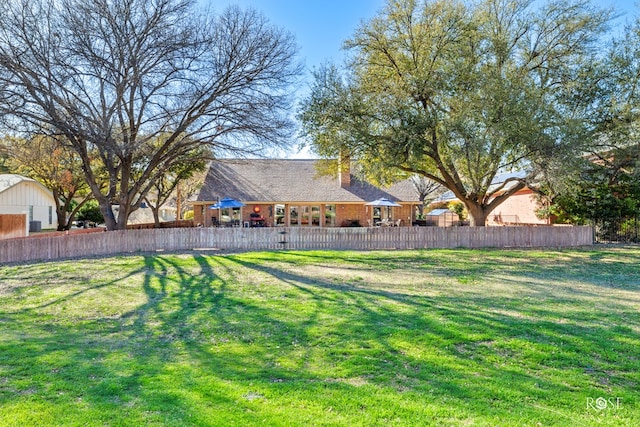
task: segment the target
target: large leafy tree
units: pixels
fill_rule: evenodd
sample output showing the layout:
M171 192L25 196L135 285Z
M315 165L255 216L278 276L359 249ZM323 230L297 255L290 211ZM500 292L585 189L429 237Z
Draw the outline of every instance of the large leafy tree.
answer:
M292 125L289 115L291 96L290 85L298 79L300 68L295 61L297 48L291 35L271 25L255 11L231 7L218 14L195 10L196 0L0 0L0 115L15 133L36 131L62 137L81 160L85 179L100 207L108 229L124 229L130 214L139 207L152 186L169 170L190 154L205 147L216 156L226 151L236 155L260 153L263 149L286 144ZM109 184L101 188L95 169L106 173ZM164 144L156 145L159 136L163 137ZM113 205L118 205L116 218Z
M487 0L476 2L441 0L390 0L382 13L360 27L346 45L354 54L344 71L332 65L318 70L310 95L303 101L300 116L305 134L316 151L323 156L335 156L345 151L374 171L384 167L422 175L450 189L466 206L472 225L483 226L489 213L511 195L539 177L541 171L588 139L593 131L591 116L596 98L594 65L597 44L610 15L608 11L595 9L586 1L550 1L544 4L527 0ZM527 176L506 181L501 186L491 185L497 173L515 168L528 170Z

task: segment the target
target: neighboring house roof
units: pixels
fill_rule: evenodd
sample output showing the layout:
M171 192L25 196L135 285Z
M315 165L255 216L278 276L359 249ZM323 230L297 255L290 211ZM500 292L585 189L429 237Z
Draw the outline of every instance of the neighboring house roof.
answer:
M30 178L15 174L0 174L0 193L8 190L18 185L23 182L31 183L35 184L39 187L45 192L52 196L51 191L35 180Z
M497 174L492 181L492 183L489 187L488 192L490 192L497 188L500 185L510 178L517 178L522 179L526 177L527 173L524 171L518 171L514 172L508 172ZM452 191L449 190L444 193L434 201L434 203L443 202L447 202L457 200L457 198ZM506 185L503 191L511 188L518 183L517 181L513 181Z
M287 159L253 159L251 160L230 160L213 162L210 167L203 186L195 202L212 202L224 197L230 197L246 202L322 202L361 203L383 198L387 198L395 201L418 202L418 195L409 179L385 188L380 188L351 176L351 185L345 188L341 187L336 176L320 176L316 166L317 160Z
M425 214L428 216L439 216L445 214L454 214L454 212L453 212L448 209L435 209Z

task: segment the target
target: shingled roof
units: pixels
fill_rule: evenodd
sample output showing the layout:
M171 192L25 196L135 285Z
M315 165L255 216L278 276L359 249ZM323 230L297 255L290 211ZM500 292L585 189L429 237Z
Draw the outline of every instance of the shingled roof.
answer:
M213 202L224 197L231 197L244 202L256 203L260 202L277 203L310 202L363 203L385 197L394 201L417 202L418 196L409 179L387 188L380 188L358 179L352 175L350 187L341 188L337 176L320 176L316 166L317 160L285 159L250 159L248 160L232 160L218 161L211 164L203 186L195 202Z

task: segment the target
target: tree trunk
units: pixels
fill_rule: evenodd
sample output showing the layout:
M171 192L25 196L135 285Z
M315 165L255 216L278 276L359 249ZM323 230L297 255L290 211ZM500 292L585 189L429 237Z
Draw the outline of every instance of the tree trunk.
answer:
M65 206L60 206L60 204L56 202L57 227L57 231L61 231L68 230L68 223L66 215L66 213L64 210Z
M116 225L116 230L126 230L128 220L130 213L129 209L130 207L128 203L121 203L119 207L117 220Z
M181 220L182 218L182 194L181 190L180 185L177 185L176 190L176 220Z
M154 228L160 228L159 209L160 209L159 206L153 207L150 204L149 206L152 211L154 219Z
M77 211L71 208L71 200L73 199L74 193L70 193L66 199L66 201L60 207L60 212L58 212L59 217L58 218L59 222L58 231L70 230L74 216ZM78 208L84 204L84 200L78 204ZM60 222L60 214L64 220ZM62 229L59 228L62 224Z
M489 213L485 206L473 204L467 204L466 206L469 216L470 226L475 227L483 227L486 225L486 221Z
M116 230L117 228L117 222L115 217L110 202L105 198L103 197L98 200L99 206L105 222L106 229L109 231Z

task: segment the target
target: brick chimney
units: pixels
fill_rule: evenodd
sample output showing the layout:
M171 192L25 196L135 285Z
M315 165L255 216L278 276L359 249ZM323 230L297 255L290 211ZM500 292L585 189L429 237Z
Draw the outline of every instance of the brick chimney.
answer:
M351 186L350 158L348 154L340 153L338 161L338 178L341 188L347 188Z

